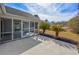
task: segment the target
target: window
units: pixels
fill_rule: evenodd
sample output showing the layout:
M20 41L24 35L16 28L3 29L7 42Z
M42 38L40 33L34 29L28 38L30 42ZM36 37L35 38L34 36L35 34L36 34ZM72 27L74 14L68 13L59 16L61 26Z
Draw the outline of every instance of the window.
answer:
M23 22L23 37L25 35L26 37L26 35L29 31L29 22Z
M13 25L14 31L13 29L14 35L14 39L19 38L21 38L21 21L19 20L15 20L13 21Z
M35 33L38 33L38 22L35 22Z
M34 32L34 22L30 22L30 32Z
M10 19L5 18L1 18L1 39L2 41L11 40L12 38L12 26L11 23L12 25L12 20Z
M34 27L34 22L30 22L30 26L31 28Z
M38 22L35 22L35 29L38 29Z

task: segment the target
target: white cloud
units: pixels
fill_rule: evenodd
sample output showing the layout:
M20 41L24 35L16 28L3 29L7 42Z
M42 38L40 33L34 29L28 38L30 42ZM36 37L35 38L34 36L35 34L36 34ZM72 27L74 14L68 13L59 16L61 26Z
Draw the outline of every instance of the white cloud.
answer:
M49 16L50 15L39 14L40 18L43 20L48 19L50 21L56 21L54 22L61 21L67 21L72 18L76 16L76 12L73 14L62 14Z
M43 7L46 7L52 4L50 3L35 3Z
M77 12L77 11L71 13L67 12L69 13L62 13L57 9L62 8L60 7L64 4L54 4L56 3L53 4L49 3L51 4L47 3L49 4L43 3L39 3L41 4L37 3L36 4L34 3L30 4L32 3L27 3L29 4L24 4L28 7L29 11L27 11L33 14L38 14L42 20L47 19L50 21L66 21L70 19L75 16L76 16Z

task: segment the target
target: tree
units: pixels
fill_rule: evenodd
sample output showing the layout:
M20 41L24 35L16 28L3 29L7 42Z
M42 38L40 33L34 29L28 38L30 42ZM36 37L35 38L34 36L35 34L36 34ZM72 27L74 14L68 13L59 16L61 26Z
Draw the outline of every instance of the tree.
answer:
M55 34L57 38L59 36L59 32L64 30L62 27L62 25L56 24L57 25L53 25L51 29L54 31L55 31Z
M77 17L76 17L70 20L68 23L69 28L73 30L72 31L79 34L79 16Z
M47 29L49 29L50 26L49 23L46 22L42 22L40 25L40 29L44 30L43 31L43 35Z

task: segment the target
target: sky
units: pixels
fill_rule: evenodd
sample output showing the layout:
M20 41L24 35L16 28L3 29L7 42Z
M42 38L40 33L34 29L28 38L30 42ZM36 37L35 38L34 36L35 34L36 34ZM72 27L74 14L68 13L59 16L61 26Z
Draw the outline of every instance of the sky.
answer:
M18 9L32 14L35 15L37 14L40 18L41 20L45 20L46 19L51 22L51 21L58 22L63 21L67 21L74 17L78 14L79 8L78 3L6 3L5 5L9 6L10 7Z

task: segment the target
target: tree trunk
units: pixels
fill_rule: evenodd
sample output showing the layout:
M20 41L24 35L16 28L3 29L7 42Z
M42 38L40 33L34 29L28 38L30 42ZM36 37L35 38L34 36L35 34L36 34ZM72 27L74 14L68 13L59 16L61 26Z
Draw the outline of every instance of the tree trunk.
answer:
M45 33L45 29L43 29L43 35Z
M56 37L58 37L59 33L60 32L56 32Z

